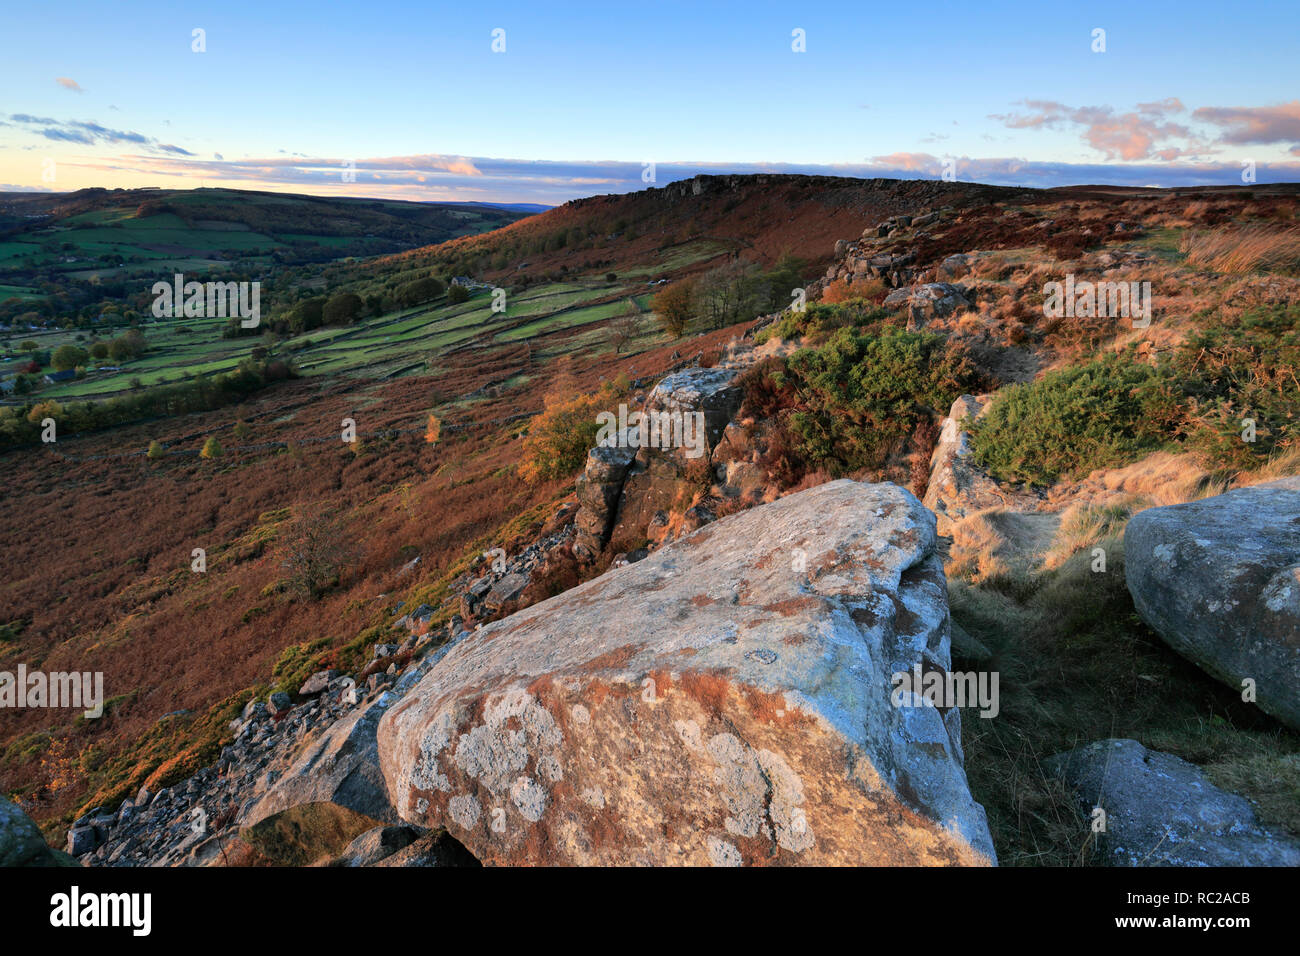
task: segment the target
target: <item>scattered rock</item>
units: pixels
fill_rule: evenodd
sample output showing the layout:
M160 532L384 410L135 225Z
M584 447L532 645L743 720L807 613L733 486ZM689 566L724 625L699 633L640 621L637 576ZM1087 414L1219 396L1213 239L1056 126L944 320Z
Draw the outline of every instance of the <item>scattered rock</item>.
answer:
M1099 835L1099 845L1108 862L1118 866L1300 866L1300 844L1262 830L1247 800L1214 787L1198 767L1172 755L1148 750L1135 740L1108 739L1047 759L1045 767L1062 776L1078 792L1086 814L1098 805L1105 813L1105 831Z
M309 697L317 695L328 689L331 682L340 675L338 670L329 669L314 674L303 684L298 693L300 697Z

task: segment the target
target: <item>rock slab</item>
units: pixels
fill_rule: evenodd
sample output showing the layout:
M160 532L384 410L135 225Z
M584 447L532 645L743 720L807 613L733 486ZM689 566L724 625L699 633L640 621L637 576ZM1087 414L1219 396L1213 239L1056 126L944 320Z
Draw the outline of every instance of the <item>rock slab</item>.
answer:
M949 622L944 574L935 552L935 517L903 488L842 480L719 520L641 560L481 629L457 645L379 720L378 746L383 775L403 820L446 831L486 864L685 865L795 864L984 865L996 862L983 810L970 796L962 764L959 710L891 704L891 675L914 668L949 668Z
M1088 812L1096 805L1105 811L1105 829L1097 841L1110 864L1119 866L1300 866L1300 847L1294 841L1262 830L1247 800L1213 786L1198 767L1170 754L1148 750L1135 740L1109 738L1048 759L1046 767L1064 777L1079 794Z
M1124 536L1127 585L1140 615L1174 650L1240 692L1246 679L1254 680L1258 706L1292 728L1300 729L1300 476L1184 504L1148 509L1130 519Z

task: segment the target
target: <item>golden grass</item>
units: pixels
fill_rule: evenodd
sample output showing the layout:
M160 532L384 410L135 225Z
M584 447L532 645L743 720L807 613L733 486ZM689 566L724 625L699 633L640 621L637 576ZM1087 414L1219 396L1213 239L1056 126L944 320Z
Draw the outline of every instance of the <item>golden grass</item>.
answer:
M1011 571L1005 556L1010 544L991 518L998 508L973 514L952 526L952 539L946 571L950 576L976 582L1006 575Z
M1223 273L1240 274L1261 270L1272 271L1289 271L1300 267L1300 230L1293 228L1279 229L1261 225L1232 229L1226 229L1209 232L1192 232L1185 235L1179 246L1189 264Z

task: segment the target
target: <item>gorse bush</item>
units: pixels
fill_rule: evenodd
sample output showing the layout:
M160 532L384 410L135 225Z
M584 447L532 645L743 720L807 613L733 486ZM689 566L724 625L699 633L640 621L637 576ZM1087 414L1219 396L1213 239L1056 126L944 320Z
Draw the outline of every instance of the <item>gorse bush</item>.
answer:
M821 468L834 477L865 468L882 469L891 454L904 446L921 421L947 408L957 396L979 384L979 376L962 349L949 345L942 336L887 327L875 332L860 333L848 328L840 329L821 347L801 350L788 358L784 373L775 374L770 370L752 383L756 403L765 390L788 391L793 400L785 415L785 423L810 467Z
M1191 334L1158 365L1142 363L1132 351L1046 374L1035 382L1014 386L1000 393L984 417L970 425L974 458L997 479L1045 486L1063 478L1077 478L1094 469L1126 464L1163 445L1178 443L1208 468L1231 472L1251 471L1300 444L1300 394L1291 373L1300 361L1299 313L1292 307L1253 311L1233 320L1219 319ZM1254 423L1251 441L1247 422Z
M968 423L975 460L1000 480L1047 486L1062 477L1083 475L1092 469L1126 463L1142 452L1159 446L1165 431L1151 390L1159 384L1159 373L1152 366L1141 364L1130 353L1052 372L1031 383L1015 385L999 393L986 414L976 422Z
M1179 410L1182 418L1176 422L1176 433L1185 436L1190 450L1206 465L1228 470L1251 471L1269 458L1300 444L1300 389L1294 373L1300 363L1300 308L1257 309L1232 321L1218 320L1190 336L1173 354L1165 365L1167 386L1162 393L1169 419ZM1247 418L1254 423L1254 441L1243 439Z

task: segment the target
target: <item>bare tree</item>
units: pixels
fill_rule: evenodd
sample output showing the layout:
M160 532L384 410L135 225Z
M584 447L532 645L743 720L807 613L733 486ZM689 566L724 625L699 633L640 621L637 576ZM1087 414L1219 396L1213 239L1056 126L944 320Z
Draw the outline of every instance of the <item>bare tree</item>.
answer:
M610 339L617 353L640 334L639 310L633 301L629 300L628 308L624 313L611 321L609 325Z
M316 599L336 584L345 568L356 556L341 519L337 514L318 506L300 513L287 530L282 548L284 565L288 571L288 583L291 588L306 597Z

